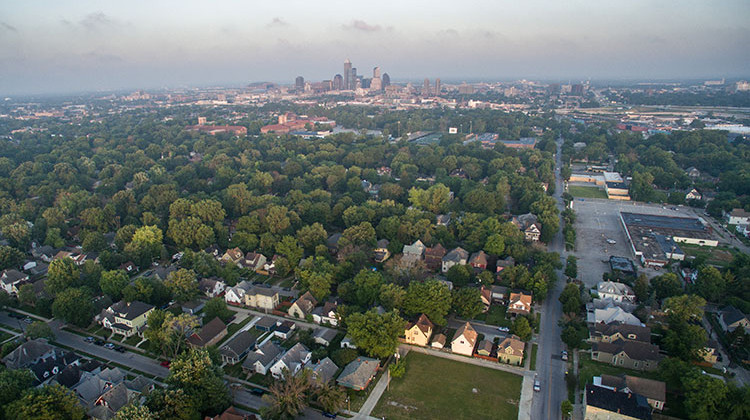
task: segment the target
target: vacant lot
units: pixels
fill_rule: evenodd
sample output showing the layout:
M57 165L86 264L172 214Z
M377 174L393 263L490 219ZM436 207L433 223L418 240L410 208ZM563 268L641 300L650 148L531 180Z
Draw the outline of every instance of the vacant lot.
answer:
M568 191L571 195L575 197L586 198L599 198L608 199L607 195L605 191L597 187L582 186L568 185Z
M411 352L406 356L407 370L403 378L391 380L390 391L386 391L380 399L372 415L379 418L384 416L389 419L514 419L518 417L518 404L522 378L509 373L422 354Z

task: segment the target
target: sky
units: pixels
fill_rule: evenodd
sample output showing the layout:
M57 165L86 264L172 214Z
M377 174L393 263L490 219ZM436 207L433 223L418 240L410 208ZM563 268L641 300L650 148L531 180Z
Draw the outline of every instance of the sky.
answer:
M349 57L360 74L371 76L373 66L380 66L394 81L431 79L454 80L585 80L731 78L750 78L750 0L695 1L683 0L448 1L256 0L176 1L0 0L0 95L34 94L191 86L243 85L251 82L268 81L291 84L299 74L311 81L326 80L343 71L343 61Z

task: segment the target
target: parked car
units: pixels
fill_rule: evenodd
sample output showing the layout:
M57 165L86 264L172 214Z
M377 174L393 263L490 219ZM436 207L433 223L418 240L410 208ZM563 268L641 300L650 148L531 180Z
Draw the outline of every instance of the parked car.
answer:
M127 350L122 346L119 345L114 347L114 350L121 353L123 353Z
M609 244L616 244L616 241L612 239L608 239L605 241Z
M257 388L252 388L250 392L252 392L250 393L257 396L261 396L265 394L265 392L263 389Z
M533 387L533 389L536 393L537 392L541 391L541 385L539 381L540 380L535 380Z
M508 332L511 330L507 327L501 327L503 326L496 328L499 330L497 331L504 332Z
M112 343L106 343L104 346L105 348L110 349L114 349L115 347L116 346Z
M89 336L84 338L84 341L88 343L93 343L95 340L95 338L91 336Z
M563 361L567 361L568 359L568 352L564 350L561 353L561 358Z
M100 339L96 339L94 342L95 345L99 346L103 346L105 343L104 341Z
M337 414L335 413L331 413L323 410L322 415L327 418L331 418L333 419L337 418Z
M27 317L23 319L24 322L28 324L30 324L34 321L29 317Z
M160 362L160 364L162 367L169 368L171 364L171 362L167 360Z

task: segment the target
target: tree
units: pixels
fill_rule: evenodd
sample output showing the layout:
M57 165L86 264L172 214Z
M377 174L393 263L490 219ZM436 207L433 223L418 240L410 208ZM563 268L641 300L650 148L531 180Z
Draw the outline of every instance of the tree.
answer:
M170 312L163 311L158 309L151 312L147 319L148 328L144 332L144 337L148 339L152 347L160 350L163 355L170 358L174 358L184 350L187 345L186 341L188 333L196 329L199 325L198 319L192 315L184 313L175 316Z
M136 229L133 234L130 242L124 247L124 251L129 255L138 266L143 267L150 266L152 261L160 257L163 249L163 231L153 224L152 226L144 226Z
M378 300L381 306L382 306L388 311L399 308L401 308L406 295L406 290L398 284L392 283L381 284Z
M704 266L699 271L695 286L697 293L708 301L713 302L718 302L725 295L727 285L723 276L714 266Z
M231 403L231 398L228 390L224 383L222 369L212 361L207 350L191 349L178 356L171 362L169 375L165 381L171 389L180 389L195 402L195 406L202 415L212 415L220 413L226 409Z
M69 288L58 293L54 300L52 307L52 313L56 318L60 318L69 323L82 327L88 326L92 319L94 310L91 296L86 288Z
M367 269L362 269L353 279L355 303L361 307L368 308L374 304L380 293L381 287L383 284L383 278L381 274Z
M406 363L405 359L400 358L396 361L388 366L391 377L396 378L401 378L406 372Z
M502 255L505 249L505 241L504 237L498 234L493 234L488 237L486 242L484 246L484 250L488 253L492 255L498 256Z
M452 303L452 298L450 290L448 286L436 280L429 280L424 282L415 281L410 283L404 301L404 309L407 315L414 316L424 313L435 325L445 325L446 321L445 317L450 310Z
M532 335L532 330L528 320L526 317L517 317L512 326L512 332L524 341L530 340Z
M100 282L99 280L99 285L103 293L109 296L114 302L119 301L122 297L122 292L124 288L130 284L130 280L125 271L121 270L102 271Z
M0 271L10 268L18 267L23 263L24 259L24 254L19 250L10 246L0 245Z
M666 299L670 297L679 295L683 293L682 285L676 274L672 273L665 273L665 274L651 279L651 290L654 292L656 299L661 300Z
M562 401L561 406L561 410L563 418L566 419L570 418L573 408L574 408L572 403L567 399L566 399Z
M456 264L450 267L446 274L447 279L452 282L454 286L461 287L466 286L471 278L471 270L468 266Z
M435 213L439 213L444 210L447 205L450 201L450 189L443 184L437 183L425 190L413 188L409 191L409 200L415 207Z
M701 360L701 352L705 347L707 340L707 334L705 330L702 326L690 324L686 322L682 322L676 323L670 322L670 328L666 332L662 342L662 346L670 355L686 361Z
M655 177L648 172L636 172L633 173L630 189L630 196L637 201L651 201L654 194L653 182Z
M275 381L269 388L269 392L263 396L263 400L269 404L268 407L264 407L261 411L263 418L286 420L290 420L295 418L308 406L308 393L312 386L309 377L309 370L304 369L300 375L284 375L285 380L281 381Z
M164 283L171 292L176 301L182 303L189 301L196 297L199 293L198 285L194 271L182 268L168 274L166 281Z
M695 295L682 295L680 296L672 297L665 300L663 307L664 311L669 314L669 319L670 325L673 323L678 323L687 322L692 319L699 320L703 317L703 308L707 302L702 298Z
M700 420L709 420L719 417L723 413L726 402L728 390L726 384L722 381L713 377L697 373L694 373L683 378L682 382L685 393L685 407L691 419Z
M225 300L221 297L214 297L208 301L205 305L203 310L204 314L204 319L208 320L212 320L218 316L223 322L227 322L233 315L233 312L228 308Z
M37 296L33 284L23 284L18 290L18 301L23 305L35 306L37 300Z
M45 283L45 290L52 296L72 286L80 277L80 271L71 258L66 257L53 260L50 264L48 270L48 277Z
M140 405L136 403L131 403L122 408L118 410L115 416L115 420L156 420L157 418L155 414L145 405Z
M324 243L328 236L327 233L322 224L316 222L312 224L303 226L297 233L297 239L307 252L312 252L317 245Z
M577 259L574 255L569 255L566 260L565 275L572 279L577 278L578 271L577 264Z
M22 397L6 406L6 414L8 418L27 419L50 419L73 420L81 420L85 418L85 412L78 399L73 392L60 385L46 385L40 388L33 388L24 393Z
M371 356L379 358L383 358L388 356L394 352L398 345L398 337L403 334L406 323L398 314L396 311L387 312L383 314L378 314L376 310L371 310L365 313L355 313L346 318L346 322L349 334L358 348L361 349Z
M452 307L458 316L465 319L472 319L481 313L483 306L481 300L480 292L478 288L470 287L462 287L464 288L457 289L453 291L453 298Z
M583 304L581 300L581 292L579 286L573 283L568 283L565 287L560 295L559 300L563 305L563 312L573 317L580 312Z
M276 253L286 257L292 267L296 267L298 264L304 253L304 249L300 246L295 238L291 236L284 236L275 246Z
M330 383L323 383L318 386L315 391L316 396L316 400L324 410L329 413L336 413L340 410L343 409L346 403L346 392L340 387Z
M147 407L154 413L158 419L196 420L200 418L194 399L187 395L185 391L181 389L167 389L157 388L148 395L146 403Z
M51 327L47 323L40 321L34 321L26 328L25 335L28 339L35 339L39 338L54 339L55 335Z
M648 288L649 290L649 283L648 279L645 274L640 274L636 280L633 288L636 298L640 302L644 302L648 299L649 293Z
M588 329L584 323L575 322L571 321L564 326L561 336L562 341L570 348L573 349L579 348L583 342L588 336Z
M32 387L35 378L31 370L25 369L12 370L8 369L4 369L0 371L0 408L1 408L18 399L24 391Z

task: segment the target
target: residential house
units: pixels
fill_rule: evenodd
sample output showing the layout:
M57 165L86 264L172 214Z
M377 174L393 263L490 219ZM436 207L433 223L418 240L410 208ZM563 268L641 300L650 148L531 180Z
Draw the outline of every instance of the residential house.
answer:
M366 357L359 357L347 365L337 379L337 383L342 386L359 391L366 389L376 374L379 368L379 360Z
M527 213L518 216L514 216L511 221L515 225L524 233L525 240L534 242L538 241L541 233L541 226L538 222L537 216L531 213Z
M309 291L307 291L291 305L288 311L289 316L301 319L305 319L308 315L312 315L313 310L317 304L317 301L312 295Z
M446 254L447 250L439 243L435 246L430 248L426 248L424 256L427 269L434 271L440 270L442 266L442 259Z
M531 313L532 305L532 294L526 294L523 292L518 293L510 293L508 301L508 307L507 312L514 315L528 315Z
M588 312L592 312L597 309L606 309L618 307L622 309L627 312L632 313L637 307L637 305L626 300L620 301L616 301L610 298L603 299L595 298L586 304L586 308Z
M498 259L496 263L496 274L499 276L502 272L504 270L508 268L511 268L515 266L515 261L513 257L509 256L504 259Z
M699 355L704 361L713 365L718 363L720 356L719 347L718 343L714 340L708 340L708 341L704 348L699 351Z
M0 275L0 284L5 292L10 295L17 295L18 290L21 286L29 281L30 277L26 274L14 269L7 269L2 271Z
M488 264L487 255L484 251L480 250L480 251L473 253L470 258L468 262L474 269L475 271L480 272L486 270Z
M352 338L349 336L345 336L340 343L340 347L343 348L357 349L357 347L354 343Z
M248 252L245 257L245 260L241 264L243 268L246 268L252 271L256 271L261 270L266 263L267 259L264 255L254 252Z
M271 311L278 305L280 300L278 292L274 289L268 287L256 286L244 295L244 305L265 310L266 312Z
M651 341L651 329L642 325L632 325L619 322L613 322L608 324L600 323L595 323L590 329L590 336L589 341L594 342L601 342L610 343L620 339L650 343Z
M337 313L337 309L338 305L335 301L326 301L322 307L317 307L313 309L312 314L313 322L320 324L328 324L333 326L337 326L339 322L339 317Z
M591 324L610 324L616 322L623 324L633 325L634 326L641 325L641 321L636 317L630 313L619 307L610 307L605 309L595 309L587 313L587 322Z
M746 315L733 306L728 306L719 313L719 322L723 330L727 332L732 332L737 328L744 328L746 333L750 332L750 321Z
M195 332L188 337L187 341L190 346L198 348L204 348L215 344L227 335L227 326L220 318L216 317L201 327L199 331Z
M697 189L693 188L685 195L685 200L702 200L702 195Z
M741 208L735 208L731 212L727 212L724 216L727 224L734 225L746 225L750 224L750 213Z
M374 251L374 261L377 263L381 263L387 260L391 255L390 251L388 249L389 241L386 239L382 239L377 242L376 247Z
M43 245L45 246L40 246L33 248L31 252L33 257L41 260L47 263L51 262L56 254L55 249L48 245Z
M440 214L436 216L436 225L439 226L449 226L451 221L451 217L450 214Z
M277 324L277 326L274 331L274 335L280 338L285 340L291 337L293 331L296 327L295 323L291 321L284 321Z
M320 344L328 347L337 335L337 331L332 329L326 328L319 328L315 330L313 335L313 339L315 343Z
M338 367L330 358L326 357L315 363L309 364L304 367L311 371L311 375L313 380L319 383L328 383L333 379L335 375L338 370Z
M538 223L532 223L526 227L523 231L525 240L533 242L537 242L540 240L541 230L541 225Z
M469 252L460 247L456 247L445 255L442 260L442 272L445 273L454 265L464 265L468 264Z
M480 297L483 307L482 313L485 313L489 311L492 301L492 290L489 288L482 285L479 289L480 291Z
M438 349L442 349L446 346L447 339L446 335L442 334L437 334L434 336L432 341L430 345L433 348Z
M52 357L57 348L55 348L48 344L47 340L43 339L36 339L24 342L2 359L3 362L8 369L19 369L26 368L42 359Z
M635 303L636 299L634 291L627 285L622 283L609 281L602 281L597 284L597 292L600 299L612 299L613 301L620 302L624 301L632 303Z
M520 366L523 363L525 343L516 335L511 335L502 340L498 345L497 353L498 359L501 362Z
M229 364L233 365L237 363L255 347L256 342L256 338L249 330L245 330L239 332L222 346L219 350L223 362Z
M403 253L401 261L403 265L411 266L415 265L419 261L423 261L424 254L426 247L419 239L412 244L410 245L404 245L402 253Z
M656 410L663 410L666 399L666 386L665 382L650 379L627 375L617 376L603 374L592 379L592 383L597 386L628 394L635 394L640 395L646 398L649 405Z
M697 168L690 166L686 171L687 175L691 178L695 179L700 177L700 172Z
M245 255L241 249L237 247L230 249L225 252L220 259L221 262L226 263L237 265L238 267L242 267L243 260Z
M279 322L274 318L264 316L259 319L254 325L255 328L261 331L268 332L274 330L278 326Z
M206 416L203 420L257 420L257 415L251 414L243 413L239 411L234 407L228 407L222 414L215 416Z
M477 346L476 353L478 355L488 357L492 354L494 345L492 341L486 339L482 340L481 340Z
M85 262L87 258L87 255L76 250L72 251L67 251L61 250L54 256L53 260L57 259L70 258L72 259L76 266L82 266Z
M242 365L243 371L247 373L257 373L262 375L266 375L271 366L280 358L283 352L283 349L272 341L269 340L262 344L254 351L249 353Z
M97 321L100 322L103 327L111 330L115 333L130 337L136 334L140 334L146 325L148 315L154 310L154 306L143 302L137 301L130 302L120 301L103 310L98 317Z
M36 385L45 384L56 376L60 372L69 366L79 364L80 357L75 353L59 349L54 349L51 353L33 362L26 367L33 373L36 379L34 383Z
M472 356L474 352L474 348L477 342L478 334L468 321L457 330L451 344L451 349L453 353L460 354L467 356Z
M129 389L124 382L122 382L106 389L93 403L93 406L86 412L92 420L109 420L114 418L119 410L132 402L140 399L142 393Z
M652 420L651 409L646 398L640 395L635 395L619 392L591 384L587 384L583 398L584 416L584 420Z
M659 352L659 347L651 344L638 341L624 340L620 339L610 343L600 342L595 342L592 344L591 355L592 360L601 362L630 369L647 370L655 370L662 357Z
M138 265L137 267L134 262L130 261L127 261L119 266L119 269L125 272L129 275L133 275L139 271Z
M342 235L341 233L333 233L327 238L326 243L327 247L332 254L336 254L338 252L339 246L339 240L341 239Z
M283 379L284 377L283 371L288 370L290 374L295 375L310 359L312 354L302 343L298 343L293 346L277 361L271 366L270 370L273 377L277 379Z
M199 290L205 295L210 298L216 297L221 295L226 290L226 285L223 281L216 279L202 279L199 283Z
M245 296L253 287L253 283L246 280L244 280L239 283L233 287L230 287L225 290L225 294L224 296L225 300L228 304L239 305L244 304L245 300Z
M281 257L278 255L274 254L270 262L267 261L258 272L264 275L268 275L272 276L276 274L276 261Z
M501 303L505 301L509 296L508 294L509 290L506 286L492 285L490 289L491 291L491 297L493 302Z
M183 313L186 313L191 315L195 315L202 310L205 306L205 301L196 299L196 300L189 301L181 304L181 309Z
M405 330L405 341L406 343L425 347L428 346L434 327L434 325L425 314L421 314L416 322L408 324Z

